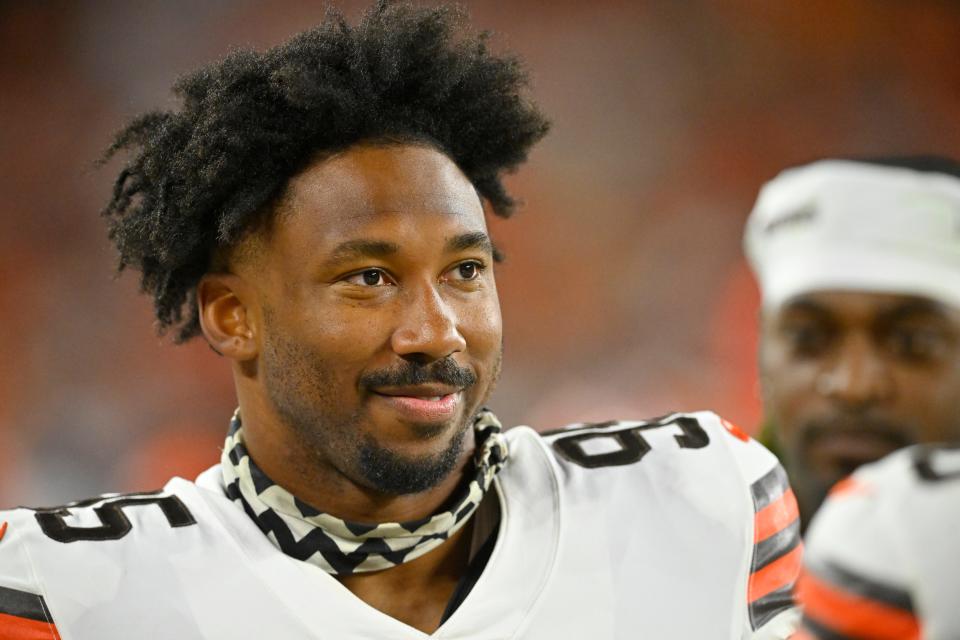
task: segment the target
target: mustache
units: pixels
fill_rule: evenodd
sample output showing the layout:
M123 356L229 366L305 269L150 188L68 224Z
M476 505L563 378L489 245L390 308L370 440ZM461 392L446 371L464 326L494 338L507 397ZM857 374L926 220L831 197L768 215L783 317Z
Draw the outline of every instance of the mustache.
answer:
M424 365L409 361L396 368L374 371L362 375L359 380L360 385L367 388L373 388L385 386L408 386L432 383L437 383L462 388L470 387L477 382L477 376L471 369L458 365L450 356L443 359Z
M808 422L803 429L801 439L804 444L809 445L823 438L839 434L863 434L883 438L899 448L911 445L916 442L912 429L900 423L881 418L866 416L841 417L818 419Z

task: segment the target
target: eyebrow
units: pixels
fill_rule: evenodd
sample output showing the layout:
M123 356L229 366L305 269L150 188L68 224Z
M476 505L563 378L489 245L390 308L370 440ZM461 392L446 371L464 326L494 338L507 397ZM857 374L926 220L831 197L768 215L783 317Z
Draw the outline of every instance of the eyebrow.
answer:
M887 308L878 310L875 317L879 320L886 322L895 322L915 316L931 316L939 318L949 318L948 308L940 302L922 297L911 297L905 301L898 302ZM782 313L797 312L805 312L832 319L833 315L830 309L809 298L801 296L786 303L783 308Z
M337 245L332 251L326 262L329 264L361 258L384 258L398 253L400 249L396 243L374 240L350 240Z
M805 312L825 316L831 316L830 312L827 308L808 298L804 297L798 297L786 302L782 308L782 312Z
M473 248L477 248L491 255L492 259L494 263L503 263L505 256L485 232L476 231L462 234L448 240L446 248L447 252L452 252L461 251Z
M497 253L492 242L486 233L478 231L460 234L449 239L446 244L445 248L447 252L452 252L463 251L469 249L479 249L484 251L493 255Z
M389 241L359 239L346 241L336 246L331 252L326 262L330 264L362 258L384 258L399 253L401 247L397 244ZM486 233L479 231L458 234L446 241L445 252L456 252L471 249L479 249L493 255L496 260L500 254Z
M881 314L888 320L900 320L914 316L934 316L940 318L947 318L949 313L946 307L942 304L936 301L923 298L917 298L897 305Z

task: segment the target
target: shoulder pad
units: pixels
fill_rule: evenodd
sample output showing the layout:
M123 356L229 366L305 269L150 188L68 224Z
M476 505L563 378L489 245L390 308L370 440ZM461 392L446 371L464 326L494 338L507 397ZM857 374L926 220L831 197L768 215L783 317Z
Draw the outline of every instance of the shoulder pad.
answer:
M0 511L0 628L4 633L1 637L24 638L40 640L60 640L40 582L36 576L24 538L37 528L32 512L25 508L8 511Z
M802 552L798 506L786 474L776 457L734 425L711 412L673 413L647 421L612 421L596 424L576 424L544 435L560 466L581 477L578 468L633 467L634 474L620 474L621 481L635 487L641 483L671 492L670 501L682 499L719 518L733 509L733 502L744 505L736 517L748 519L741 524L750 536L746 550L750 555L747 584L747 611L751 630L758 631L794 615L781 615L793 610L792 589L800 569ZM608 494L612 493L613 477L606 477L603 482Z

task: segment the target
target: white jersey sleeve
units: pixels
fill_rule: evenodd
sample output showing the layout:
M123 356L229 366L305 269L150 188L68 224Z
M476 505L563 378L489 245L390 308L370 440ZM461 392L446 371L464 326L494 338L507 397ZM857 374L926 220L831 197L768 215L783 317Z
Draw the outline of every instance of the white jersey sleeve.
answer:
M635 616L639 637L725 637L749 639L788 638L799 620L791 592L800 567L802 550L797 507L785 473L777 460L763 446L711 412L674 414L646 422L617 421L595 425L575 425L544 438L558 465L565 513L564 537L575 547L579 563L599 538L621 550L611 578L635 602L656 603L650 608L638 604L633 613L620 612L624 620ZM721 636L719 628L728 628L727 635Z
M0 513L0 640L59 640L60 637L44 596L43 588L34 572L30 556L24 542L24 535L27 528L33 526L28 510L20 509L12 512Z
M749 486L752 511L752 545L750 553L750 570L746 593L747 609L747 623L745 636L755 640L763 640L791 637L799 622L800 614L793 593L802 563L803 545L800 534L799 508L785 470L773 454L734 425L719 417L707 414L720 422L724 429L747 446L728 442L745 484Z
M168 526L179 527L197 524L190 512L179 498L169 493L151 492L136 494L110 494L58 507L35 509L20 508L0 513L0 640L60 640L62 633L58 627L61 617L58 612L70 611L69 599L50 597L68 584L75 602L85 589L95 598L104 596L95 590L103 574L123 570L104 557L102 566L94 563L101 558L96 547L89 547L89 543L120 540L130 534L136 521L138 528L155 525L154 521L166 519ZM59 571L44 571L65 547L87 555L86 565L93 571L84 571L68 562L62 564Z
M176 477L163 491L134 494L111 494L54 508L0 511L0 523L6 523L4 536L0 540L0 640L116 640L136 638L191 640L257 638L313 638L305 624L288 614L275 594L259 580L234 537L254 528L242 513L225 523L215 513L217 505L230 506L229 500Z
M812 522L807 536L808 550L798 595L805 609L803 626L805 637L945 640L960 637L960 461L960 446L916 446L896 452L881 461L860 468L849 478L838 484Z

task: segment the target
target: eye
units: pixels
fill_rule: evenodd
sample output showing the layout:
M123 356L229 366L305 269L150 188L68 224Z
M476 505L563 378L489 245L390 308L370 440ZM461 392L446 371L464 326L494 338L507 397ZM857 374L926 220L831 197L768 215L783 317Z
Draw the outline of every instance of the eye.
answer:
M472 281L478 279L486 266L477 261L465 261L452 268L448 273L450 279L457 281Z
M392 284L388 279L385 273L379 269L366 269L366 270L353 274L345 278L344 281L351 284L368 287L386 286Z
M949 340L942 332L924 328L902 327L889 332L888 343L892 352L903 359L918 361L932 360L943 355L948 346Z
M799 357L814 357L824 352L828 347L832 337L832 333L829 328L818 323L793 323L783 327L783 334L793 354Z

